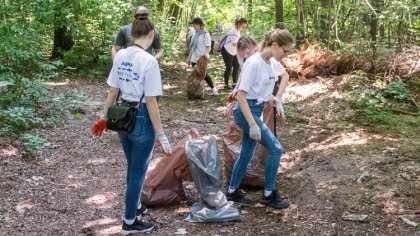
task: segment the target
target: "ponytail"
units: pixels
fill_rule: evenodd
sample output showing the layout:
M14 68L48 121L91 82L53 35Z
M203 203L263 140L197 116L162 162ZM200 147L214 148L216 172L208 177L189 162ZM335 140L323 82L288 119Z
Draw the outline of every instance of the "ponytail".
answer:
M275 29L270 31L265 34L262 42L261 43L261 51L266 47L270 47L275 42L280 46L284 46L288 44L293 44L293 40L292 36L288 30L285 30Z
M132 24L131 35L134 42L134 39L146 36L152 31L155 29L153 24L148 17L150 13L146 12L139 12L141 13L136 13L134 16L134 20Z
M248 35L245 35L240 37L237 43L237 49L242 51L246 49L252 49L252 48L257 46L257 42L256 41L252 36Z

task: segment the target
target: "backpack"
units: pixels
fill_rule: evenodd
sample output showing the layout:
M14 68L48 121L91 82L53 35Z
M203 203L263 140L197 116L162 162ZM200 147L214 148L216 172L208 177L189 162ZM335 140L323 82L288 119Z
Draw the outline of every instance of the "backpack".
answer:
M226 43L227 39L228 36L233 36L237 37L237 35L231 34L230 35L225 35L220 41L218 45L217 50L219 53L221 52L223 48Z

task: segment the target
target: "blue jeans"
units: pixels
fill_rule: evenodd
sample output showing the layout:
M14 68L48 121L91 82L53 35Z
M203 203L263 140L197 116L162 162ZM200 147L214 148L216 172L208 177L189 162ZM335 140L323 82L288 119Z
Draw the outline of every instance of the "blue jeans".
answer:
M127 186L125 198L125 219L130 220L135 219L136 215L137 205L139 200L140 194L151 157L151 152L152 152L155 139L155 132L146 107L144 104L143 107L137 111L136 122L134 129L131 133L119 133L120 140L127 160Z
M265 163L265 191L271 191L275 189L277 173L282 153L282 147L279 141L261 119L261 115L264 108L264 103L257 104L257 100L247 100L250 109L254 119L261 130L261 144L268 150L269 154ZM229 188L234 189L238 188L247 168L249 162L253 156L257 142L249 137L249 126L237 102L233 111L235 123L243 130L242 134L241 149L239 157L236 161L233 168L232 175Z

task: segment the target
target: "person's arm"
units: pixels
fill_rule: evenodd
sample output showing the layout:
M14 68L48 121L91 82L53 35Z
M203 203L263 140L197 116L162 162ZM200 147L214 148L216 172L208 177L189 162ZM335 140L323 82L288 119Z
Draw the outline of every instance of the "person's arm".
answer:
M154 56L156 60L159 60L159 58L163 57L164 53L164 51L161 47L160 49L155 49L156 54L154 55L156 56Z
M113 106L115 104L117 96L118 96L119 90L118 88L110 87L109 91L108 89L108 94L106 98L104 103L103 114L102 120L106 120L107 114L109 107Z
M239 90L238 94L237 95L237 100L239 104L241 110L245 118L249 125L250 126L254 125L256 123L253 117L250 109L246 99L247 94L248 93L242 90Z
M210 56L211 46L207 46L206 48L206 52L205 55L208 59Z
M189 67L191 64L192 50L190 50L187 61Z
M210 33L205 33L204 37L206 49L205 55L208 59L210 57L211 45L211 38L209 34Z
M112 55L112 60L114 60L116 54L121 48L121 46L117 45L114 44L112 47L111 51Z
M101 136L106 129L107 115L108 109L114 104L119 92L119 90L118 88L110 87L109 91L104 103L104 109L102 118L101 118L95 122L91 129L91 132L96 136Z
M154 56L156 60L157 60L163 56L164 52L161 45L160 36L158 32L156 30L154 33L154 38L151 46L154 50L156 54Z
M280 76L281 77L281 81L279 87L279 89L276 95L276 97L282 96L287 86L289 78L289 74L287 72L283 72Z
M116 37L113 45L111 50L112 56L112 60L114 60L116 53L121 49L124 44L125 46L125 44L127 40L124 31L124 26L122 29L121 27Z
M163 131L162 125L161 122L160 113L157 101L156 96L146 96L146 103L148 112L152 123L156 133L162 133Z

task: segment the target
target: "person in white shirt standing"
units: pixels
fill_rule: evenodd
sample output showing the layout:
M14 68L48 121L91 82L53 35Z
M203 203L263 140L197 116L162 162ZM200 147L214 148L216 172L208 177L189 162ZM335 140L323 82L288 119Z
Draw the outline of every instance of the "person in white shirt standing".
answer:
M93 125L91 131L96 136L101 136L105 130L108 110L115 102L120 90L122 102L127 106L137 107L135 126L133 131L129 133L119 132L119 136L127 162L127 184L125 198L125 210L124 219L122 225L122 234L125 235L138 232L148 232L155 228L153 224L139 221L136 217L144 211L139 199L145 176L149 163L154 142L157 140L167 157L171 155L171 146L163 130L161 122L159 109L157 101L157 96L162 96L162 86L159 65L156 59L145 50L152 44L154 37L154 27L152 23L148 18L148 13L136 13L132 26L131 33L133 44L125 49L122 49L117 52L113 61L113 66L108 78L107 82L110 87L107 97L104 103L104 116Z
M288 200L279 196L276 189L276 178L282 153L282 147L279 141L267 126L262 122L261 115L266 102L276 107L277 115L284 117L284 112L282 104L282 97L288 82L289 76L279 61L289 53L293 47L293 39L289 31L276 29L265 34L261 47L260 52L255 54L248 58L244 64L241 74L241 80L238 88L237 103L233 111L235 123L243 130L241 145L241 149L240 154L234 165L230 182L226 195L228 201L243 202L250 202L238 189L249 162L253 156L257 142L259 142L268 150L269 154L265 163L265 185L261 203L271 208L280 209L289 208ZM275 84L278 79L278 74L281 78L280 86L276 96L272 95Z
M248 21L244 18L240 18L235 21L235 26L227 34L226 42L223 47L221 52L225 65L224 80L225 88L229 88L229 80L231 72L233 77L233 86L235 86L237 82L239 74L239 65L237 57L237 43L240 37L240 32L244 30L248 25ZM231 71L233 67L233 72Z
M200 57L205 56L208 58L210 57L211 43L211 38L209 33L204 29L205 25L201 18L195 18L189 23L192 24L196 32L194 34L191 39L190 46L190 52L188 58L188 64L191 64L192 67L196 66L198 61ZM209 75L206 72L205 80L212 90L213 95L218 95L218 91Z

